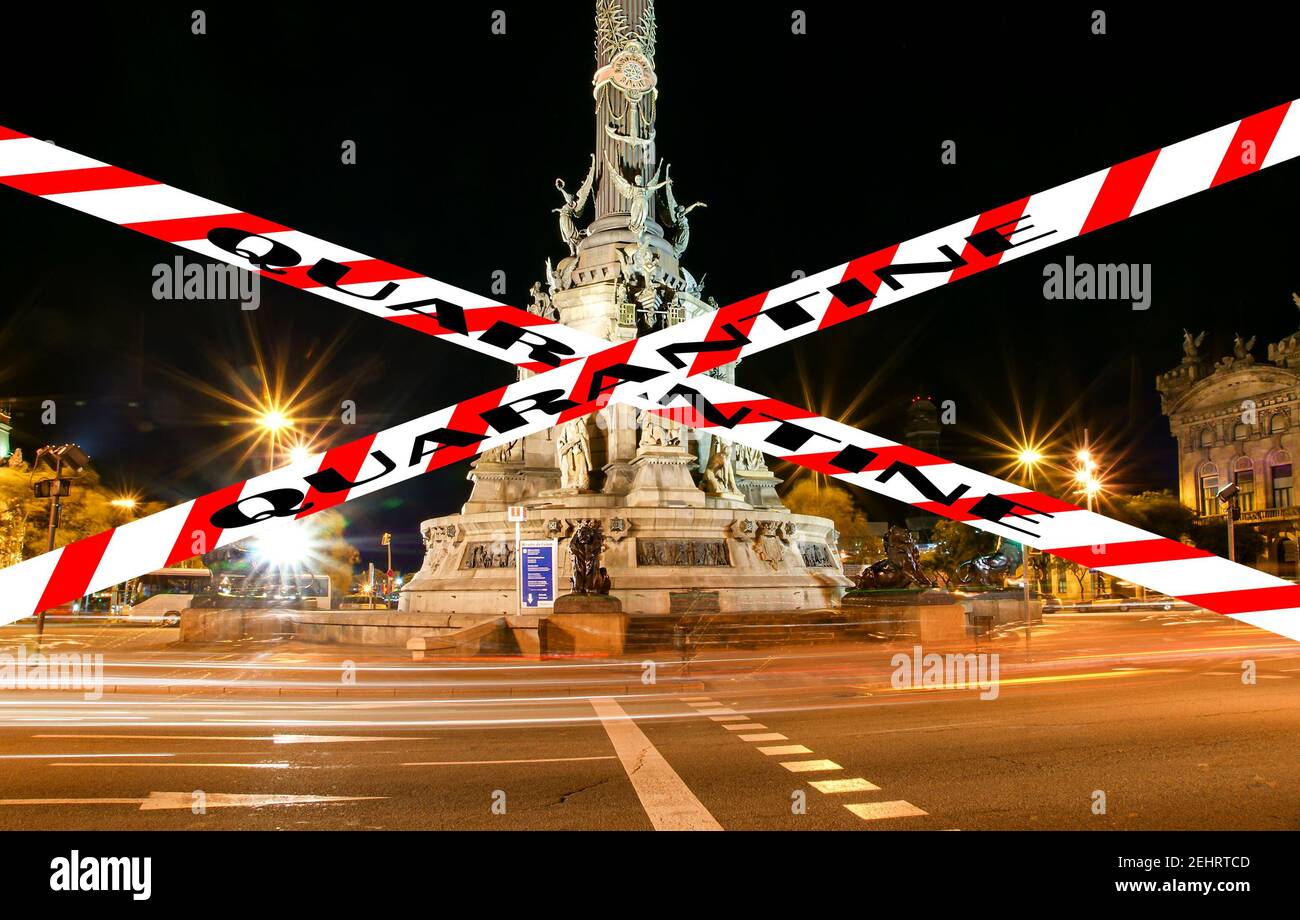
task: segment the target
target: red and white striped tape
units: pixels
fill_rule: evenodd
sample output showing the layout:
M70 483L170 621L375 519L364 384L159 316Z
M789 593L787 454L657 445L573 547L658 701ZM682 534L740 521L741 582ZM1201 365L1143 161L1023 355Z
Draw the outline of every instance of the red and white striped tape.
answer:
M1020 256L1300 154L1300 119L1287 104L931 234L721 309L714 314L588 355L586 359L352 443L325 454L0 571L0 598L13 598L8 621L154 569L184 549L183 539L203 537L207 549L242 539L259 530L473 455L478 451L593 411L609 396L646 406L686 387L722 395L720 381L688 376ZM1188 592L1174 586L1175 563L1206 559L1186 556L1123 563L1135 567L1160 566L1153 585L1146 567L1124 577L1296 638L1274 625L1294 614L1289 584L1209 556L1236 573L1215 592ZM1153 536L1129 527L1123 540L1117 522L1056 502L1060 515L1089 540L1054 546L1061 556L1073 547L1151 542ZM983 495L1014 494L1021 490L1001 482L1002 493L961 481L962 495L935 511L965 520ZM770 432L757 444L742 437L760 429L727 429L730 438L782 456L782 443L770 439L787 428L769 419ZM1029 509L1009 505L999 519L968 521L997 532ZM5 161L5 144L26 138L0 132L0 166L36 156L34 149ZM865 469L834 473L868 487L882 479ZM426 461L420 450L439 429L450 439ZM411 449L410 462L399 464L375 445ZM932 457L944 475L980 476ZM749 402L744 408L785 405L739 390ZM338 474L327 490L310 481L311 472ZM238 526L215 528L211 512L220 510ZM1238 151L1249 140L1257 156L1252 163ZM795 454L786 458L812 466L814 458ZM916 482L896 470L890 481ZM496 345L476 349L503 357ZM22 175L43 174L29 163ZM564 327L547 324L548 336ZM474 342L471 328L458 334Z

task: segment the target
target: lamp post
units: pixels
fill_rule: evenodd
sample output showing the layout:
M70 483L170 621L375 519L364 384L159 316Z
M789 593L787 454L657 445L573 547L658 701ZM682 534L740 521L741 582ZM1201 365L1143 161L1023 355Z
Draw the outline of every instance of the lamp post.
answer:
M50 499L47 538L47 552L52 552L55 547L56 534L62 506L61 498L71 494L71 481L89 464L89 456L75 443L56 446L45 446L38 450L35 459L36 466L43 463L53 470L55 477L36 482L32 487L37 498L45 497ZM42 609L37 613L37 646L42 642L46 611ZM64 477L65 465L71 472L70 476Z
M1228 559L1235 562L1235 520L1240 516L1239 499L1239 489L1236 483L1230 483L1217 492L1217 499L1226 506L1227 537Z
M1026 616L1025 638L1027 647L1031 640L1032 624L1032 606L1030 572L1030 560L1031 548L1028 544L1020 543L1021 551L1023 575L1023 597ZM1031 446L1025 446L1018 451L1017 460L1026 472L1031 488L1034 481L1034 474L1038 465L1045 459L1039 450Z

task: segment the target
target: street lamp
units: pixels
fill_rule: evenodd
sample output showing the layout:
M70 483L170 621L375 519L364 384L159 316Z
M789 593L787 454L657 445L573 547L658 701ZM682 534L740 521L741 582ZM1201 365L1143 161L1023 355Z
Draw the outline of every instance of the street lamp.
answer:
M1228 557L1230 561L1235 561L1235 521L1240 517L1239 498L1239 488L1236 483L1230 483L1217 492L1217 499L1226 506L1226 510L1228 541Z
M1027 646L1030 641L1032 628L1031 567L1030 562L1031 548L1027 543L1020 543L1023 574L1022 578L1023 596L1026 618L1026 627L1025 636ZM1037 466L1045 460L1044 454L1037 446L1026 444L1018 447L1016 455L1017 462L1024 471L1031 487L1033 486Z
M54 472L53 478L40 480L32 485L36 498L50 498L47 544L47 553L54 550L62 498L71 494L71 481L82 472L89 463L90 457L76 444L65 445L40 447L35 458L35 466L44 464ZM37 644L41 643L45 619L45 609L37 613ZM69 476L64 475L65 466L70 472Z

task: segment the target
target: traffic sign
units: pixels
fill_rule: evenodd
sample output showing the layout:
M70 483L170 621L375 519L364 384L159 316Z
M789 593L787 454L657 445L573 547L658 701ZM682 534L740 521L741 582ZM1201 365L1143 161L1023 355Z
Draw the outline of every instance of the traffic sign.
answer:
M523 523L526 519L526 510L524 506L509 506L507 510L507 518L508 522L517 523Z
M534 609L554 606L556 578L556 564L558 545L557 540L527 540L521 542L519 552L520 606L524 609Z

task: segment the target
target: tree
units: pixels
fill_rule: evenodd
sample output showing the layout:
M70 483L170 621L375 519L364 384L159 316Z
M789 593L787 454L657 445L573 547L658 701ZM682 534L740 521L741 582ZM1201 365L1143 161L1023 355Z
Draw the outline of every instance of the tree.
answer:
M794 513L827 518L833 521L840 536L840 546L849 553L848 561L854 563L874 562L881 550L880 539L871 532L867 516L856 503L848 490L833 483L818 484L811 478L804 478L794 484L783 498L784 503Z
M948 583L954 580L957 567L965 561L993 552L998 546L998 537L960 522L945 519L935 522L932 533L933 548L922 555L922 563L943 576Z
M44 468L33 471L25 462L10 466L0 463L0 563L6 566L46 552L50 500L34 498L31 484L52 474ZM88 468L72 481L72 494L64 498L56 538L56 548L123 524L136 517L153 513L164 508L161 502L143 502L130 509L110 504L118 496L103 485L93 468Z
M1125 523L1174 540L1183 540L1192 530L1194 513L1168 491L1147 491L1135 496L1118 495L1113 497L1110 510L1111 516Z

